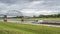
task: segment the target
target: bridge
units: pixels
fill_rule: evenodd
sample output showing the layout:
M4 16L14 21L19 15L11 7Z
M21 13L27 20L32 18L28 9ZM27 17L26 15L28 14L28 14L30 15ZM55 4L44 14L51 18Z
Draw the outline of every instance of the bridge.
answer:
M23 14L21 11L15 10L8 10L6 13L2 14L0 14L0 16L4 16L4 22L7 22L7 16L19 16L19 17L24 15ZM22 17L21 18L21 20L23 20Z

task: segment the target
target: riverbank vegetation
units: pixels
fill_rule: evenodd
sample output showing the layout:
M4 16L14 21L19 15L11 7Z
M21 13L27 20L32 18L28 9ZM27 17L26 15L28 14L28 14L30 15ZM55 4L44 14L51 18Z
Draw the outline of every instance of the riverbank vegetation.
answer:
M33 18L60 18L60 14L54 14L50 15L45 15L33 16Z
M24 24L17 23L5 22L0 22L0 34L60 34L60 27L51 27L38 25Z

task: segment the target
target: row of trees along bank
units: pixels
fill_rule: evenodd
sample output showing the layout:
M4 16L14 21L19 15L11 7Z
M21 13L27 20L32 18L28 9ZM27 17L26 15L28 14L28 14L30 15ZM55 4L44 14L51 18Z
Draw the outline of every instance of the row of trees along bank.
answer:
M50 15L45 15L33 16L33 18L60 18L60 14L54 14Z

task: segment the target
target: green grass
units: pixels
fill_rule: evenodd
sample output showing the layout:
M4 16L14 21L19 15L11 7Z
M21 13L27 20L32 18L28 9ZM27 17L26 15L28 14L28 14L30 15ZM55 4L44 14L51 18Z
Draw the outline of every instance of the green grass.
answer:
M37 19L44 20L60 20L60 18L30 18L30 20L39 20Z
M60 20L60 18L28 18L30 19L23 18L26 20L39 20L37 19L44 20ZM22 18L9 18L11 19L15 19L20 20Z
M38 25L25 24L14 23L6 22L0 22L0 34L60 34L60 28L58 27L51 27Z

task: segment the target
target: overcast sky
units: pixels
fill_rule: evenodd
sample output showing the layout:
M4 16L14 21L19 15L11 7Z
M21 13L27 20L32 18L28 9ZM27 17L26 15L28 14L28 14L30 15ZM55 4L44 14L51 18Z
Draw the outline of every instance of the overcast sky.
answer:
M47 14L53 14L60 13L60 0L0 0L0 14L2 14L10 11L10 10L15 10L20 11L25 15L30 16L34 15ZM14 11L11 11L12 12Z

